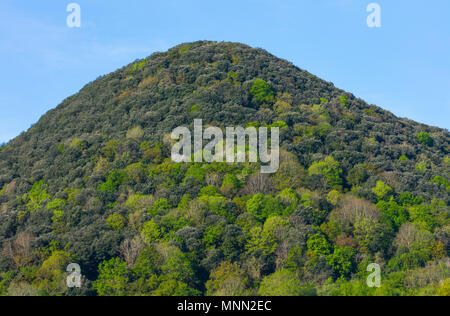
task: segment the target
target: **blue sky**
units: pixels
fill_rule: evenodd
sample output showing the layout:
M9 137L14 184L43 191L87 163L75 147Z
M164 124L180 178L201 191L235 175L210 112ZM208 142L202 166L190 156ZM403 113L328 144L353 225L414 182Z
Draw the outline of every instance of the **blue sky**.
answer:
M391 0L242 0L213 1L209 0L134 0L128 1L84 0L1 0L0 8L0 142L8 141L30 127L42 114L58 105L62 100L78 91L87 83L139 58L145 57L156 51L164 51L180 43L201 40L234 41L262 48L368 101L391 111L399 116L450 129L450 0L423 1ZM382 27L378 29L368 28L366 6L372 2L378 2L382 9ZM66 6L75 1L81 6L82 28L68 28Z

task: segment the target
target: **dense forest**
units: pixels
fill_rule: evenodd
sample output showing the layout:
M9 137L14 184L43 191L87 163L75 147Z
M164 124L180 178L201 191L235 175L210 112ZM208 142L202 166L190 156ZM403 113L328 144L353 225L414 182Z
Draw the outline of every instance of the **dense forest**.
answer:
M381 296L450 295L450 223L449 218L450 180L450 132L400 118L364 101L263 50L236 43L197 42L183 45L135 62L115 72L99 78L46 114L25 133L0 147L0 295L127 295L138 296L223 295L302 296L377 295ZM205 125L223 128L228 126L279 127L281 140L280 169L274 174L261 174L259 163L175 163L171 161L172 130L180 125L192 128L194 119L202 119ZM66 266L77 262L82 269L83 283L81 288L68 288ZM382 275L381 286L370 288L366 283L370 263L380 264Z

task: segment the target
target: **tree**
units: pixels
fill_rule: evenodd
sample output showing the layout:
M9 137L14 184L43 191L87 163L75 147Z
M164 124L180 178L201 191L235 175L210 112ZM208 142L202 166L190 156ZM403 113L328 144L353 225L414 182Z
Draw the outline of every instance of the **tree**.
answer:
M243 271L236 263L232 264L228 262L223 262L220 266L212 271L209 280L206 284L206 296L246 296L251 295L250 283L248 278Z
M103 262L99 267L99 276L97 280L93 283L93 287L97 292L99 296L123 296L127 295L129 286L128 284L130 279L130 272L127 268L127 263L123 261L118 258L114 258L110 260Z
M116 213L111 215L106 220L109 227L113 230L118 231L123 230L126 224L126 219L121 215Z
M372 192L377 196L378 200L385 200L389 198L393 192L392 188L387 185L383 182L381 181L377 181L377 184L375 188L373 188Z
M377 207L379 209L382 211L382 221L389 225L393 229L397 231L401 226L409 220L409 214L406 208L397 204L392 198L389 202L382 201L378 202Z
M144 132L142 128L139 126L138 126L131 129L127 132L126 137L129 139L136 140L134 141L139 142L142 138L144 136Z
M225 177L221 187L221 191L227 196L229 196L234 195L237 191L240 185L239 181L235 175L231 174L227 174Z
M162 236L162 234L161 229L159 225L153 221L152 221L145 223L141 232L142 237L145 242L150 245L158 241Z
M310 237L307 242L307 246L309 251L316 256L325 256L329 255L332 251L332 246L326 239L324 235L320 234L315 234Z
M285 210L283 211L283 215L287 217L291 215L297 208L300 202L300 199L298 193L292 189L285 189L279 193L277 197L278 200L282 203Z
M317 175L324 176L327 180L330 185L334 187L339 187L344 183L341 177L342 171L339 163L333 157L329 156L322 161L314 162L308 170L310 176Z
M303 286L297 276L292 272L288 270L280 270L271 275L264 278L261 284L259 289L258 294L262 296L316 296L317 294L315 289L311 286Z
M275 251L277 246L276 240L270 231L264 230L259 227L255 227L251 229L249 234L249 238L248 242L246 246L247 252L251 255L256 257L272 255Z
M348 247L336 247L332 255L327 256L327 263L332 266L339 276L347 277L354 271L355 267L355 258L356 252L354 248Z
M418 142L426 146L430 146L429 147L433 146L434 142L433 139L428 133L424 132L421 132L416 135Z
M255 218L261 222L265 222L266 219L272 216L282 215L283 211L283 208L279 201L270 195L257 194L247 201L246 205L247 207L247 211L254 214Z
M262 105L262 104L266 103L270 104L274 102L275 94L273 90L269 84L263 80L261 79L256 79L250 89L250 93L258 105Z
M385 224L373 219L366 218L360 220L355 223L354 234L355 238L360 246L360 251L363 253L374 253L386 251L388 249L392 239L393 232L391 228Z

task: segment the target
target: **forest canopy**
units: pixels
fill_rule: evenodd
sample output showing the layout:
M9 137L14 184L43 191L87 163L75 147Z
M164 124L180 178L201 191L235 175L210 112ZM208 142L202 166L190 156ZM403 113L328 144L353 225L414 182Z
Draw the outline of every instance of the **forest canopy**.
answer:
M450 132L397 117L381 108L366 103L301 69L262 50L235 43L198 42L182 45L135 62L96 80L46 114L29 130L0 148L0 295L151 295L155 296L240 295L285 296L376 295L385 296L449 295L450 237L449 215L450 165ZM193 126L194 119L202 119L204 124L224 129L228 126L279 127L281 140L280 169L273 175L261 174L259 163L175 163L170 159L171 131L178 126ZM79 263L84 280L81 288L68 288L65 283L68 263ZM381 287L367 287L367 266L376 262L382 270Z

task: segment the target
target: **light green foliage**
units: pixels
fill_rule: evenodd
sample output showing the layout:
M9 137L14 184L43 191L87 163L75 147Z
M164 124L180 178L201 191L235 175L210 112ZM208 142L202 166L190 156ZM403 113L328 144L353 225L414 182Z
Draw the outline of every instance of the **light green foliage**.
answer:
M37 287L41 290L41 293L46 293L47 295L56 296L62 295L67 292L66 279L67 278L66 271L67 266L72 262L73 258L70 254L64 251L59 251L55 250L42 264L42 265L36 273L37 277L36 283Z
M282 121L277 121L267 127L270 128L277 128L284 129L288 128L288 126L286 122Z
M106 221L108 225L112 230L119 231L123 230L126 224L126 219L121 215L116 213L109 216Z
M134 195L130 195L125 203L125 205L128 209L133 210L150 210L154 204L154 200L153 196L148 195L132 194Z
M316 296L317 294L314 287L308 286L302 286L302 285L298 277L292 272L288 270L280 270L271 275L264 278L261 284L259 289L258 294L262 296Z
M153 221L144 224L141 234L142 237L145 242L150 245L158 241L162 236L162 234L161 229L159 225Z
M223 262L220 266L211 272L210 279L206 284L207 291L206 294L208 296L246 296L251 295L250 284L248 277L246 276L244 272L236 263L232 264L227 262Z
M410 206L419 205L425 202L425 200L421 197L417 197L415 196L411 193L407 191L400 194L398 198L399 204L403 206Z
M85 140L78 138L76 138L71 141L70 146L71 148L82 151L83 150L87 148L87 142Z
M144 181L146 176L146 171L142 163L136 163L130 165L126 167L125 171L128 181L135 183L140 183Z
M66 189L65 192L66 192L68 197L67 199L68 203L75 205L77 204L77 199L80 194L82 191L82 189L74 188L69 188L71 189Z
M190 202L192 201L192 196L189 194L184 194L181 199L178 205L178 208L182 210L187 210Z
M255 227L250 230L248 242L246 246L247 253L254 256L267 256L271 255L275 252L277 245L276 241L274 237L270 232L259 227Z
M116 151L118 144L119 144L117 140L109 140L105 145L102 151L102 153L105 157L111 161L112 161L115 159Z
M64 216L64 211L60 210L55 210L53 211L52 222L55 224L59 223L63 220Z
M303 206L308 207L312 207L314 206L314 202L311 193L303 193L301 197L301 202Z
M197 105L193 105L190 110L190 113L193 114L200 112L200 107Z
M170 255L165 262L161 267L163 281L164 280L170 279L185 283L191 283L195 278L194 264L190 261L189 255L180 251L176 251Z
M27 203L26 205L28 210L32 212L38 210L41 206L44 201L48 201L52 198L47 192L47 190L48 184L43 180L40 181L35 183L32 188L28 194L24 195L24 199Z
M232 214L229 213L227 206L227 200L226 198L219 195L211 196L206 195L204 196L199 197L199 201L203 203L206 208L207 209L215 213L220 216L222 216L230 220L232 219Z
M190 166L186 173L184 181L184 183L190 179L194 181L194 183L201 184L203 183L207 172L205 168L204 168L199 164L192 164L194 165Z
M314 162L308 170L310 176L315 175L321 175L325 177L328 181L331 186L336 186L338 187L342 185L342 177L341 179L342 170L339 164L333 157L330 156L319 162Z
M63 199L59 199L57 198L51 201L46 205L47 209L52 210L62 210L67 203L67 201Z
M240 183L236 176L232 174L227 174L225 177L221 187L221 191L226 195L231 195L236 193L240 186Z
M222 196L217 188L213 186L208 186L204 187L200 190L199 197L206 196L215 196L220 197Z
M434 183L436 183L445 187L447 192L450 192L450 181L441 176L435 176L437 177L433 178L431 182Z
M250 89L250 93L253 97L256 102L260 105L265 103L270 104L274 102L275 94L273 90L269 84L263 80L260 79L256 79L253 85Z
M129 71L131 75L132 74L135 74L143 68L146 64L146 60L142 60L132 64L132 65Z
M339 191L335 190L331 190L333 191L330 191L327 197L327 201L334 206L336 206L338 204L339 200L340 199L342 195Z
M327 240L324 235L320 234L315 234L310 237L307 242L307 247L309 251L313 254L317 256L326 256L330 254L332 250L332 246Z
M106 182L103 183L98 186L97 190L101 192L115 192L119 187L119 186L123 184L126 179L127 176L125 172L121 171L113 171L108 177Z
M416 170L418 171L425 172L433 167L430 161L428 160L421 160L423 161L419 161L416 165Z
M341 90L260 50L233 43L200 42L180 45L166 53L158 53L129 65L88 85L78 94L68 98L25 133L0 148L0 295L82 296L87 295L174 296L209 295L381 295L406 296L448 295L450 271L444 262L448 261L450 152L448 131L400 119ZM192 118L202 118L205 127L247 126L258 129L276 127L281 129L280 167L274 175L260 175L260 163L174 163L170 156L174 142L170 133L177 125L192 128ZM68 289L66 267L70 262L80 263L83 277L83 288ZM383 268L381 288L369 288L366 283L368 264L376 262Z
M151 209L150 210L150 214L154 215L162 215L168 212L173 206L169 203L167 199L163 198L156 200Z
M253 214L257 220L264 223L266 219L272 216L282 215L283 208L280 202L271 195L257 194L247 201L246 205L247 207L247 211Z
M277 242L281 242L287 238L288 232L291 225L291 223L287 220L279 216L268 218L264 225L263 232L267 233L277 241Z
M360 252L366 254L371 253L373 254L387 248L391 242L392 230L387 227L386 224L381 223L377 220L369 218L365 218L357 221L354 225L354 235L357 242L360 248Z
M224 226L223 224L219 224L219 225L207 227L203 235L203 238L202 243L206 245L208 247L212 247L218 244L224 230Z
M387 185L383 182L381 181L377 181L377 183L376 187L372 189L372 192L377 196L378 200L382 200L389 199L393 192L392 188Z
M138 126L131 129L127 132L126 137L128 139L134 140L138 142L140 142L144 135L144 133L143 129L139 126Z
M190 50L191 46L192 45L187 45L183 47L181 48L180 48L178 52L180 56L184 54L186 52Z
M4 185L2 190L0 190L0 196L5 195L6 190L7 186L7 184Z
M280 115L280 114L289 113L292 108L291 104L288 103L284 101L280 100L279 100L275 103L274 108L274 110L276 113Z
M339 97L340 101L340 104L343 106L348 107L347 101L348 101L346 97L345 96L341 96Z
M284 208L283 215L287 217L289 216L296 210L300 203L300 198L298 194L295 190L288 188L290 189L285 189L278 194L277 198L282 204Z
M99 296L126 296L129 287L128 282L129 284L130 273L127 268L127 264L118 258L113 258L112 260L106 261L99 266L99 275L98 279L94 282L93 287L98 293Z
M433 146L434 142L433 139L428 133L424 132L421 132L416 135L418 142L426 146L430 146L429 147Z
M437 204L425 205L426 204L412 206L408 209L411 221L417 225L426 229L430 231L434 230L435 227L439 225L438 214L441 208L446 209L445 202L441 205Z

